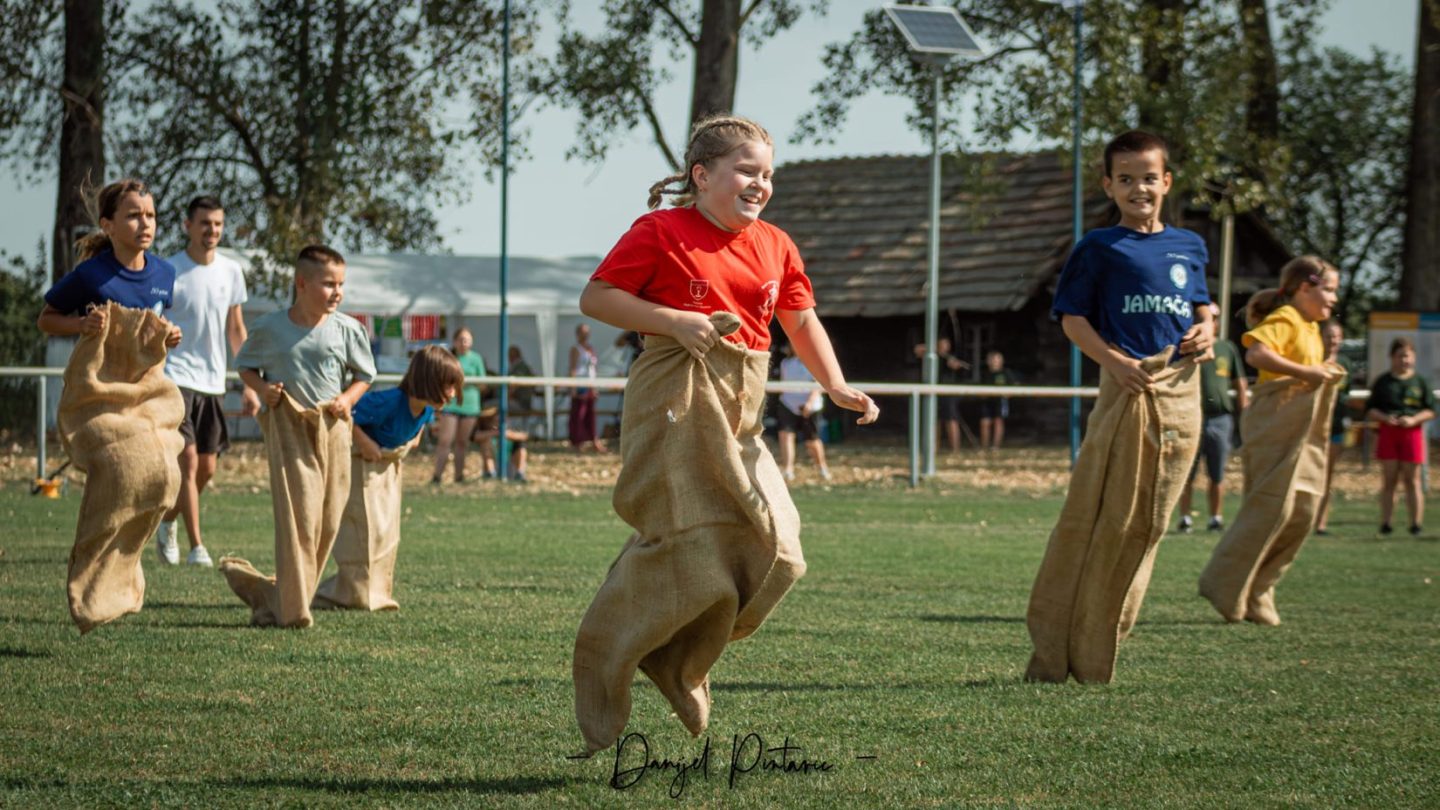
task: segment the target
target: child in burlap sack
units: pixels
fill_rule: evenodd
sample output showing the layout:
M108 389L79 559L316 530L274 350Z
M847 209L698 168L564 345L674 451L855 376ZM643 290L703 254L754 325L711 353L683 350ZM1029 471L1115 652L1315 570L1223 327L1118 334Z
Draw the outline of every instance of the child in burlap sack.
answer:
M398 387L381 391L368 391L353 408L351 485L333 550L338 572L319 584L311 607L371 610L397 610L399 605L392 596L394 572L400 538L401 494L403 459L417 442L423 426L434 423L436 412L452 400L464 383L465 374L457 357L442 346L429 346L414 355Z
M715 116L695 123L686 153L686 171L652 185L649 206L654 209L664 194L678 194L678 207L649 213L637 220L602 262L580 299L582 312L603 322L645 334L645 350L630 370L622 414L622 466L613 497L616 512L634 529L580 624L573 665L577 717L588 754L614 744L627 723L631 707L630 684L637 666L655 683L690 732L699 736L707 726L710 704L708 672L728 643L753 633L806 568L799 544L799 520L779 469L763 442L761 426L772 316L778 318L795 351L838 406L863 413L860 424L873 423L879 411L868 396L846 384L825 331L814 312L813 294L796 247L785 233L757 218L772 194L773 144L759 124L736 116Z
M177 457L182 442L178 429L183 413L179 390L162 373L167 350L179 344L182 330L159 316L172 305L175 268L148 250L155 235L156 213L152 195L141 181L127 178L102 188L94 205L99 228L76 243L79 264L47 291L37 326L49 336L80 336L66 369L57 418L58 432L74 466L87 474L69 566L67 586L71 616L82 632L142 608L144 588L141 551L180 487Z
M376 374L367 334L356 320L337 311L343 296L345 265L342 255L326 246L312 245L301 250L296 262L294 305L258 318L236 360L243 382L258 393L266 409L258 416L266 445L275 525L276 576L262 576L248 561L230 555L219 560L219 569L234 592L251 608L253 625L307 628L312 622L310 605L336 535L350 488L351 410Z
M1195 456L1201 423L1197 363L1210 360L1213 331L1205 273L1209 253L1200 235L1161 222L1162 203L1172 184L1164 140L1134 130L1116 137L1105 147L1103 187L1120 211L1120 225L1089 232L1074 248L1059 278L1052 312L1069 338L1101 367L1100 394L1089 419L1061 515L1053 530L1033 588L1026 621L1035 649L1024 676L1031 681L1063 682L1073 675L1079 682L1111 682L1119 644L1134 624L1148 584L1154 557Z
M1241 508L1200 576L1199 591L1227 621L1277 625L1281 622L1274 601L1274 588L1295 558L1314 525L1325 488L1328 442L1335 389L1345 374L1338 365L1328 364L1318 324L1328 318L1337 300L1338 270L1317 256L1301 256L1282 267L1280 287L1257 292L1246 305L1248 331L1240 338L1249 364L1259 370L1257 384L1242 419L1245 490Z

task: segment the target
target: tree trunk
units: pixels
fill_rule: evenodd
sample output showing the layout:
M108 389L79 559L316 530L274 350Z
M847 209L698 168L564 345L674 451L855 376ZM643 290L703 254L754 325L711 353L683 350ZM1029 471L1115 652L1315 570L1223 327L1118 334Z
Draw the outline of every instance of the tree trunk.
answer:
M741 0L704 0L700 32L696 48L696 58L692 96L691 123L711 114L732 112L737 82Z
M1440 311L1440 0L1419 0L1420 8L1409 170L1407 176L1406 216L1401 278L1399 288L1399 306L1404 309Z
M94 224L85 200L87 188L92 193L105 182L105 162L103 142L104 27L103 0L65 0L64 76L62 82L62 118L60 134L59 175L55 225L52 242L52 282L74 268L74 241Z

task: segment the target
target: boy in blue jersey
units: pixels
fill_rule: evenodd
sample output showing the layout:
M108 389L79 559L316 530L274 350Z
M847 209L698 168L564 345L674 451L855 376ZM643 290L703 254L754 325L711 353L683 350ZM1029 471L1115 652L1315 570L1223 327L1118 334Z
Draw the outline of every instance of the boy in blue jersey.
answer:
M1135 130L1116 137L1105 147L1103 188L1121 212L1120 225L1090 231L1075 247L1059 278L1052 312L1070 340L1101 367L1100 395L1092 412L1060 518L1053 532L1033 590L1026 621L1036 649L1027 669L1026 680L1062 682L1072 675L1081 682L1112 681L1117 646L1132 627L1148 583L1154 555L1182 489L1197 448L1201 421L1197 363L1210 360L1213 331L1205 274L1208 252L1199 234L1162 223L1159 218L1173 179L1166 168L1167 150L1163 139Z

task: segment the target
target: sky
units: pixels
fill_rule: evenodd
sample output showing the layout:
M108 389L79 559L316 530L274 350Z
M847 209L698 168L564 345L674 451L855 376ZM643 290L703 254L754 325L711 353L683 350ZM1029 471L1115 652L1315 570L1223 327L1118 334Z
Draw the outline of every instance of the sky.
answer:
M510 178L509 249L513 256L602 256L643 209L649 185L669 172L646 129L625 135L601 166L563 158L576 129L574 113L554 108L527 113L530 160L517 165ZM904 124L909 101L873 93L853 104L847 124L830 146L793 145L788 142L800 113L812 106L811 88L825 73L819 59L826 44L843 40L859 28L864 12L881 4L872 0L832 0L827 16L805 15L795 27L757 49L745 45L740 58L737 112L762 122L776 139L776 166L792 160L884 154L920 154L928 152L927 142ZM1407 65L1413 65L1417 0L1336 0L1322 20L1321 42L1364 52L1373 45L1401 56ZM0 250L30 256L52 225L56 191L54 180L34 185L22 185L8 166L0 172ZM438 212L442 238L453 253L491 255L499 252L500 212L498 183L488 183L478 169L468 173L474 179L469 201ZM683 148L683 133L678 130L689 108L689 65L673 70L680 77L663 90L656 105L678 123L668 134L676 149Z

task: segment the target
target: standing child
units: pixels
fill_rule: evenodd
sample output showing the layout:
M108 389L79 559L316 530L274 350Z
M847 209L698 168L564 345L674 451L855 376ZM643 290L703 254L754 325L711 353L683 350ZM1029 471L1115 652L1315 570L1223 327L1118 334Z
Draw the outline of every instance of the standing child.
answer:
M312 245L301 250L296 261L294 305L258 318L236 360L243 382L258 393L266 409L258 416L267 449L275 527L276 575L266 578L242 558L224 557L218 567L236 594L252 608L252 623L260 626L307 627L313 622L309 608L338 529L350 488L351 409L376 375L366 331L356 320L337 311L343 295L346 268L342 255L326 246Z
M1335 388L1336 396L1332 414L1324 489L1315 528L1316 535L1328 535L1328 523L1332 500L1332 486L1336 466L1344 449L1350 420L1349 394L1353 384L1353 366L1340 351L1343 339L1343 328L1338 321L1330 320L1323 326L1322 331L1326 363L1338 367L1343 374Z
M1380 498L1381 520L1380 535L1390 535L1396 485L1400 479L1404 480L1411 535L1422 534L1424 501L1420 483L1420 468L1426 462L1424 424L1435 417L1436 401L1429 381L1415 372L1416 352L1410 340L1404 337L1393 340L1390 349L1391 369L1375 380L1367 406L1367 418L1380 424L1375 457L1382 462L1383 478Z
M433 423L436 409L443 408L464 384L465 373L456 357L441 346L428 346L415 355L397 388L366 392L354 406L352 437L353 446L350 490L333 551L339 572L319 584L311 607L372 610L396 610L399 606L392 596L394 572L400 538L401 492L403 461L425 425Z
M1301 256L1282 267L1280 288L1261 291L1252 296L1245 313L1250 330L1240 338L1249 364L1259 370L1257 384L1242 420L1245 497L1232 525L1217 546L1200 578L1200 592L1227 621L1279 625L1273 591L1313 528L1324 486L1334 388L1343 372L1327 363L1318 324L1328 318L1337 299L1338 270L1316 256Z
M464 385L459 402L453 402L445 407L432 426L436 444L431 484L440 484L452 450L454 455L454 481L462 484L465 478L465 464L468 447L482 408L481 394L478 385ZM486 375L485 363L479 354L473 351L473 335L467 327L459 327L453 335L454 356L467 377L482 377Z
M1147 588L1156 552L1196 452L1200 425L1197 362L1209 359L1213 332L1205 276L1208 251L1199 234L1161 223L1161 211L1172 182L1164 140L1136 130L1116 137L1105 147L1103 187L1120 211L1120 225L1091 231L1075 246L1059 278L1052 311L1069 338L1101 368L1100 389L1072 475L1069 490L1033 587L1026 620L1035 649L1024 677L1032 681L1063 682L1072 675L1080 682L1111 682L1119 643L1130 632Z
M1199 452L1191 468L1180 499L1178 531L1189 534L1193 529L1192 508L1194 483L1203 459L1209 481L1207 493L1208 515L1207 530L1214 532L1224 531L1223 506L1225 490L1224 478L1231 452L1236 413L1243 414L1249 389L1244 368L1234 344L1227 340L1216 340L1213 345L1213 359L1201 367L1201 383L1202 433ZM1218 309L1212 305L1212 315L1218 315Z
M710 707L708 672L728 643L752 634L804 571L797 515L779 469L763 442L761 423L772 317L779 320L797 354L838 406L863 413L861 424L873 423L879 411L869 397L845 383L824 328L814 313L814 299L797 250L786 233L758 219L772 193L773 147L769 134L752 120L722 114L695 123L685 155L686 170L651 187L649 207L655 209L663 194L679 194L679 207L642 215L605 258L581 297L582 312L601 321L647 334L645 349L631 369L623 409L622 466L612 499L617 512L634 529L582 621L576 640L573 670L577 718L589 753L614 745L629 718L631 681L637 665L657 685L689 732L698 735L706 729Z
M986 397L981 400L980 441L981 449L999 450L1003 441L1006 420L1009 414L1009 402L1007 397ZM995 386L1007 386L1016 384L1014 374L1005 367L1003 353L997 350L991 350L986 354L985 367L981 376L981 384Z
M822 392L818 387L809 391L785 392L779 396L780 407L776 409L782 474L787 481L793 481L796 450L796 438L798 434L815 464L822 479L827 481L832 479L826 463L824 446L819 437L818 428L818 416L823 406ZM814 382L814 377L795 354L792 346L787 342L782 347L783 358L779 367L780 381Z
M140 552L179 490L180 425L184 407L178 389L163 374L166 351L181 342L181 329L159 317L172 303L176 271L168 262L148 252L155 234L156 214L152 195L141 181L128 178L103 187L96 202L99 230L84 237L76 246L80 263L49 290L36 325L49 336L80 336L66 369L56 422L61 440L75 467L87 475L68 572L68 596L71 616L82 632L142 608L144 587Z

